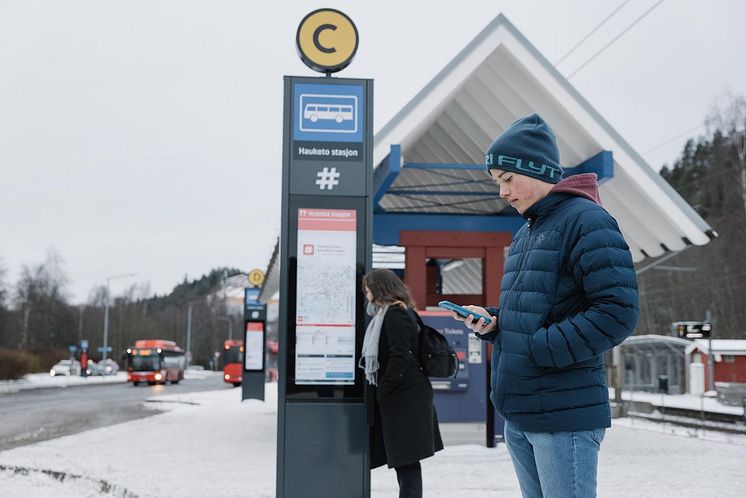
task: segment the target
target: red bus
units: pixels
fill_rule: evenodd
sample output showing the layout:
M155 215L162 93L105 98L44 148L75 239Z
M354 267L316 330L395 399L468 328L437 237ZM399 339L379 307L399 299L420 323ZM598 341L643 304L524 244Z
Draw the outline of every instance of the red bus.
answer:
M231 383L236 387L241 385L242 379L244 356L244 345L242 340L227 340L224 342L223 357L223 364L224 382Z
M184 372L186 365L186 359L184 351L176 345L174 341L154 339L136 341L134 347L127 349L127 368L128 382L132 382L135 387L141 382L146 382L150 385L161 383L165 384L169 381L174 385L184 378Z

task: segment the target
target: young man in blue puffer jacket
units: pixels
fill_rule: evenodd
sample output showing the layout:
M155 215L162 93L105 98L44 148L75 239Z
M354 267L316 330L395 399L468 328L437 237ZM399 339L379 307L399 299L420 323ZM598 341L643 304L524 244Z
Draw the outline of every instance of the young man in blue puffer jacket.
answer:
M492 342L491 400L505 422L505 437L524 497L595 497L598 451L611 420L604 366L604 354L631 334L639 316L638 290L631 254L615 220L600 204L596 174L582 174L563 179L555 136L541 117L535 114L518 120L491 145L486 156L487 170L500 189L500 194L527 220L511 242L501 285L499 308L466 307L477 313L493 315L492 323L465 321L482 339Z

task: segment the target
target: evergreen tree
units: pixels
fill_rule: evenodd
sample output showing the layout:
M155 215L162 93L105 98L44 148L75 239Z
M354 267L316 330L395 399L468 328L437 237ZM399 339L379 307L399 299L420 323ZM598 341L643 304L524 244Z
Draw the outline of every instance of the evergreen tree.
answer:
M658 271L654 268L639 275L641 303L641 318L637 333L669 333L671 321L702 320L709 310L714 318L714 336L720 338L746 338L746 261L743 257L743 249L746 245L746 210L744 184L741 180L744 166L738 147L744 137L742 129L734 128L725 131L715 130L710 139L689 140L672 168L664 167L660 173L698 213L709 223L719 236L704 246L693 246L667 261L666 265L697 269L693 271Z

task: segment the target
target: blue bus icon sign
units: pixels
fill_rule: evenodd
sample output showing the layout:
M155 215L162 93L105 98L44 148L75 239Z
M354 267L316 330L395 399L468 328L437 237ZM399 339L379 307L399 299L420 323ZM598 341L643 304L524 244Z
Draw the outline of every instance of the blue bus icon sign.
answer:
M297 84L295 88L295 117L294 140L338 142L361 142L363 138L362 127L362 117L360 113L362 102L362 87L349 85L309 84Z
M300 99L302 114L299 130L309 132L322 132L353 133L357 132L357 121L355 117L358 110L357 97L342 95L324 95L302 94Z

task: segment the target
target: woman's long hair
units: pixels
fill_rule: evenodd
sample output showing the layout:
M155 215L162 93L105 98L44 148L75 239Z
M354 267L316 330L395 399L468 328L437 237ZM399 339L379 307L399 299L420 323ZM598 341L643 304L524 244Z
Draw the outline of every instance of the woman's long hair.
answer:
M378 304L382 304L400 302L410 308L415 308L415 304L411 296L407 287L395 273L388 269L375 269L364 275L362 283L364 292L367 286L373 297L373 301Z

